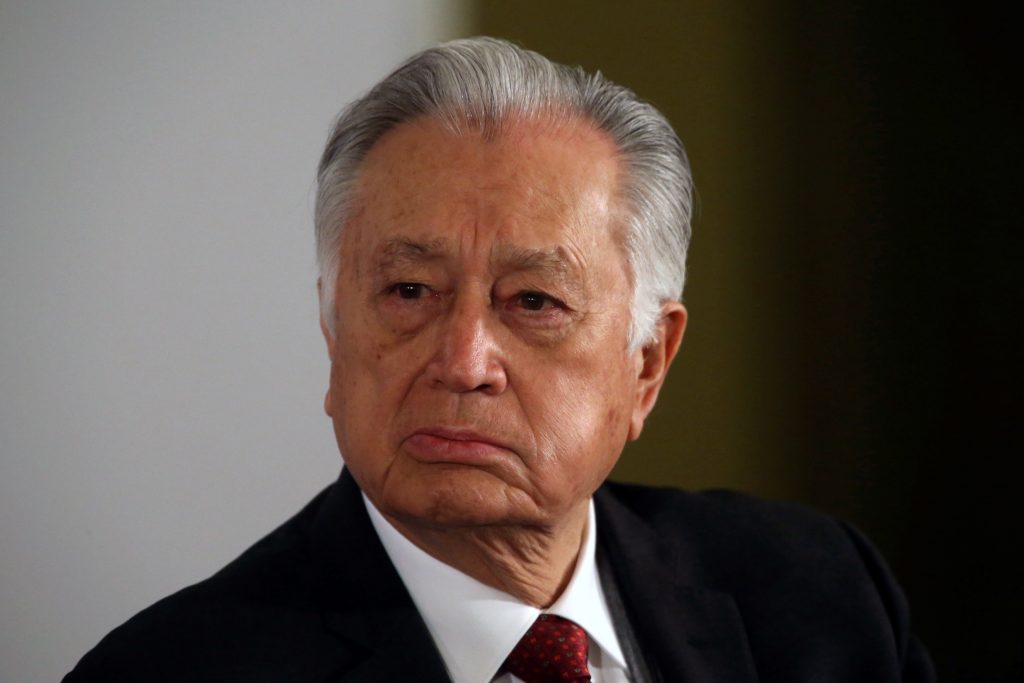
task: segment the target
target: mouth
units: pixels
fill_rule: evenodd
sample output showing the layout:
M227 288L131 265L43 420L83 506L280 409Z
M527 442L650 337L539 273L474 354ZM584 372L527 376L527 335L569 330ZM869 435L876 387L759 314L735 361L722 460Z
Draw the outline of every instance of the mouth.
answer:
M439 463L473 465L484 465L492 463L499 458L507 456L511 448L496 438L467 429L440 427L430 427L417 430L404 441L407 449L414 458L425 463Z

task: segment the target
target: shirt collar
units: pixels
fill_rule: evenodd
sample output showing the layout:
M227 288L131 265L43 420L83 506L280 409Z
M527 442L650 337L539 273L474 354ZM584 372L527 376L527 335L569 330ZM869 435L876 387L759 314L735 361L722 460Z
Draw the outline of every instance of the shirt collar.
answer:
M363 498L373 526L427 626L455 683L487 683L493 678L507 656L541 613L555 614L574 621L586 630L590 638L621 667L626 668L625 661L604 596L595 562L596 524L593 501L589 502L587 522L580 553L571 580L560 597L545 611L519 601L516 597L486 585L432 557L407 539L384 518L364 494Z

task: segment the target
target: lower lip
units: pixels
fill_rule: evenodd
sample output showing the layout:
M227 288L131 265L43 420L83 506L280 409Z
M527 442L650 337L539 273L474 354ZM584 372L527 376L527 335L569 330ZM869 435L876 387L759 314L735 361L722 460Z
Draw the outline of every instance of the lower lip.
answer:
M405 442L415 458L421 461L431 463L444 463L478 465L490 463L496 458L506 453L506 449L488 442L450 439L428 434L415 434Z

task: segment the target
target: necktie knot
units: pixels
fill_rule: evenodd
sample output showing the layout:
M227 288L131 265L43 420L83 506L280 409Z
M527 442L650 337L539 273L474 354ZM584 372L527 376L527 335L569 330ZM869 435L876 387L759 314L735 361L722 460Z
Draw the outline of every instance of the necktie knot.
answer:
M587 666L588 650L588 640L586 632L578 625L570 620L554 615L543 614L538 618L516 646L506 660L503 669L515 675L526 683L563 683L567 682L584 683L592 680Z

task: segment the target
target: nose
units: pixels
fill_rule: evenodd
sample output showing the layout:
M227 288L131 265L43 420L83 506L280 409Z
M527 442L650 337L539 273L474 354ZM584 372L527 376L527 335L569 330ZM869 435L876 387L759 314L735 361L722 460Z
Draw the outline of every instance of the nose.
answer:
M464 296L456 299L445 318L438 322L441 326L439 347L432 363L435 384L457 394L477 391L489 395L497 395L504 391L507 381L501 350L493 327L498 324L491 314L489 302L474 302Z

